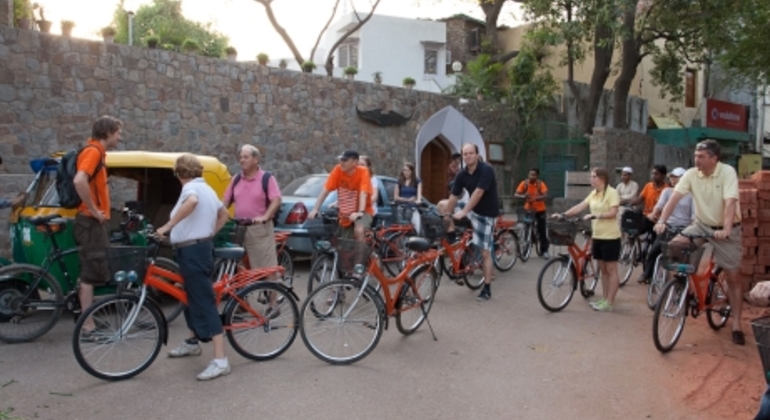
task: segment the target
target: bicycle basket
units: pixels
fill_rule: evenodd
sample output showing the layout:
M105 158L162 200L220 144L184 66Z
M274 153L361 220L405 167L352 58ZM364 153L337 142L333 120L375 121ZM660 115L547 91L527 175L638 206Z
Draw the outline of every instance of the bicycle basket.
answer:
M446 235L446 228L444 219L438 215L430 214L422 214L422 221L423 227L422 231L425 238L432 242L441 240Z
M368 245L364 242L348 239L338 239L336 248L338 256L338 268L341 273L350 274L362 274L368 267L368 261L371 250ZM357 271L356 266L360 266Z
M564 221L549 221L547 225L550 244L560 246L569 246L574 245L579 226L576 223Z
M110 276L110 282L114 281L115 272L122 271L128 273L132 271L136 273L136 283L142 283L144 279L147 267L147 248L139 246L112 246L105 249Z
M335 246L337 242L337 238L340 225L324 223L324 221L319 219L313 219L307 221L305 224L313 249L325 249L331 246Z
M638 234L642 229L644 221L644 216L641 212L629 210L624 212L621 218L621 228L622 232L632 235Z
M520 222L529 224L533 223L534 219L534 214L536 214L532 211L521 208L517 208L516 212L517 216L517 221Z
M682 273L691 274L697 272L701 259L706 247L696 245L689 242L679 243L681 242L662 242L661 246L662 254L661 262L664 268L668 270Z
M764 317L758 318L751 321L752 328L756 341L765 377L766 383L770 384L770 316L766 316Z

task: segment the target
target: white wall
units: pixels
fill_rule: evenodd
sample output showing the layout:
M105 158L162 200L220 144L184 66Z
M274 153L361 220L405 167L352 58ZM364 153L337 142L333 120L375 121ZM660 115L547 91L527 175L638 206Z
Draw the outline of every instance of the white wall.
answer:
M416 82L415 89L437 92L449 86L451 79L446 76L446 26L444 22L410 19L379 15L375 15L356 33L351 36L359 39L358 71L357 80L372 82L374 72L381 71L384 85L401 86L404 77L412 77ZM344 32L343 27L357 23L354 15L350 13L342 17L330 26L317 50L324 52L316 63L320 68L325 59L327 51ZM437 75L424 75L424 46L422 42L430 42L439 44ZM335 67L334 75L344 77L343 68ZM335 66L339 62L335 56Z

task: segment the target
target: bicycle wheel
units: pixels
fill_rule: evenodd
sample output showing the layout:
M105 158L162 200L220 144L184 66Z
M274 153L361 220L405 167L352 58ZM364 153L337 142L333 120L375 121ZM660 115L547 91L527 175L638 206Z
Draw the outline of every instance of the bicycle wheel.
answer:
M519 252L518 247L518 239L515 233L512 229L506 229L499 232L495 235L494 251L493 262L495 266L499 271L504 272L508 271L514 266L517 261Z
M686 279L674 278L665 285L655 310L653 321L653 339L655 346L660 352L665 353L674 348L683 331L688 309Z
M706 302L707 307L706 311L708 324L713 330L717 331L726 325L731 313L727 292L729 287L724 277L724 273L720 273L710 279L706 298Z
M399 294L399 297L395 305L396 313L395 317L397 329L404 335L409 335L416 331L426 318L432 306L437 288L436 281L438 274L433 266L427 264L417 268L411 273L408 281L404 283Z
M299 321L299 312L296 303L288 291L284 286L265 281L252 284L239 291L236 299L232 297L228 300L224 313L224 322L227 338L233 348L243 357L257 361L269 360L277 357L286 351L296 338ZM262 298L266 293L267 299Z
M382 265L390 276L395 277L399 275L404 268L407 255L405 250L406 236L403 232L394 232L387 235L380 245L379 254Z
M580 289L581 295L585 298L589 298L595 295L595 291L596 287L600 281L601 275L598 269L596 260L589 259L585 261L583 268L583 279L580 283Z
M300 313L301 325L300 332L303 342L311 353L318 358L328 363L338 365L351 364L364 358L377 346L384 328L384 304L380 296L370 287L364 287L360 281L340 280L323 284L312 293L303 304ZM311 306L323 311L310 310ZM326 314L319 317L318 312Z
M625 241L622 246L619 261L619 273L620 287L624 286L629 280L635 268L638 264L639 248L638 241L635 240L632 242Z
M284 268L284 273L283 280L285 285L290 288L293 286L294 273L294 269L293 260L291 255L285 248L277 253L277 257L278 265Z
M542 306L549 311L553 312L557 312L565 308L571 300L575 290L577 279L570 259L562 257L553 259L547 262L541 270L538 279L538 298Z
M661 264L662 255L659 255L656 259L653 277L648 287L647 296L647 304L650 309L654 311L655 310L655 306L660 298L663 288L664 287L668 276L668 272Z
M520 223L520 237L519 235L520 240L518 245L520 253L519 256L524 263L530 258L532 249L532 244L531 239L532 235L530 225Z
M56 323L60 317L64 306L64 300L59 283L50 273L46 273L42 268L26 264L11 264L0 269L0 340L10 343L15 343L32 341L48 332Z
M153 362L159 353L162 343L165 339L166 326L157 306L151 301L146 301L139 307L139 297L132 294L109 297L98 301L85 310L76 324L72 345L77 363L88 373L100 379L113 381L131 378L148 368ZM96 324L96 330L89 336L83 335L83 325L90 316Z
M321 285L338 279L338 276L334 269L334 254L320 254L313 263L308 277L307 290L308 295Z
M485 279L482 252L481 248L472 243L468 245L463 254L462 261L462 266L465 271L464 280L466 286L472 290L477 290L483 286Z
M155 288L150 287L148 290L149 295L162 311L167 322L170 323L177 319L184 309L184 305L175 298ZM160 257L156 258L154 263L158 267L176 274L179 274L179 267L176 262L167 258ZM183 289L183 284L177 282L173 282L169 280L164 280L168 283L174 284L175 287L179 289Z
M534 225L531 225L530 229L531 235L531 247L535 249L535 251L539 257L542 257L543 253L540 245L540 241L539 236L537 232L537 230Z

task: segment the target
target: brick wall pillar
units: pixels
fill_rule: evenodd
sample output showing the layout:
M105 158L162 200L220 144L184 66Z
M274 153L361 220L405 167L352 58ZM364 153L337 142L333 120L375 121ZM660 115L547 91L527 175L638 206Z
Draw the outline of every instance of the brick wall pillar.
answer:
M0 0L0 25L5 26L13 26L13 0Z
M653 165L655 142L653 138L645 134L628 130L600 127L596 127L590 142L590 167L603 167L610 171L610 182L613 186L620 182L620 168L628 166L634 170L634 180L642 187L649 179L649 173Z

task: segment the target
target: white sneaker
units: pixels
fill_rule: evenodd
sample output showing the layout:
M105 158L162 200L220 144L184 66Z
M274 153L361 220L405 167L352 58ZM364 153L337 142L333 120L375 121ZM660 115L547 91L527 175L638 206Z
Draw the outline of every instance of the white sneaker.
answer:
M176 348L168 352L168 357L175 358L190 356L198 356L202 354L202 349L200 344L190 344L185 341L180 345Z
M222 376L229 374L231 370L229 362L223 367L219 366L216 361L212 360L206 369L198 375L197 374L197 379L201 381L211 380L216 378Z
M542 258L546 260L549 260L550 258L550 256L548 252L546 252L542 254Z

